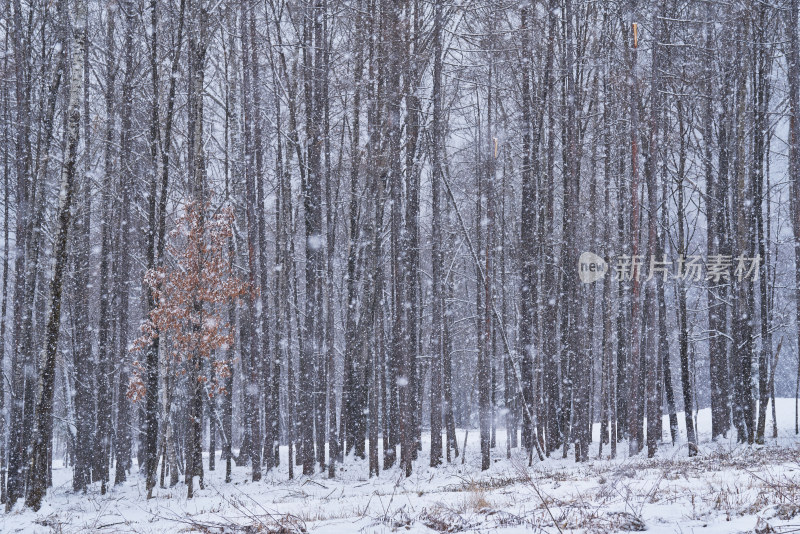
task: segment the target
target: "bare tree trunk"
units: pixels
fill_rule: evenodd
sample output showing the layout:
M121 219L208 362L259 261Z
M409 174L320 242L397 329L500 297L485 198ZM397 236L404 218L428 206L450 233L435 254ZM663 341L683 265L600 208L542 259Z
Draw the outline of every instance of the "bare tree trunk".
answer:
M602 458L603 444L608 443L615 445L615 439L613 430L616 426L616 422L613 416L614 410L614 401L613 348L612 341L613 333L612 316L615 312L612 297L612 280L604 279L601 301L602 327L602 343L600 407L600 436L598 448L598 458ZM609 96L609 76L607 68L603 70L602 81L604 97L603 104L603 126L604 148L603 160L604 192L603 203L611 211L612 162L611 125L612 106ZM612 229L613 219L608 217L603 232L603 246L600 248L607 262L610 250L614 248L612 240ZM604 23L608 15L604 12Z
M199 214L199 225L200 237L197 244L199 263L196 269L196 276L202 276L204 254L202 244L204 239L206 191L206 165L204 143L204 103L205 63L207 42L206 13L202 0L192 0L189 11L191 32L189 32L189 90L187 96L188 119L187 160L189 171L188 189L192 204ZM204 474L202 458L203 400L203 376L204 358L196 346L191 354L187 356L186 365L188 369L187 377L188 389L186 429L185 476L187 487L187 498L192 498L194 493L194 477L197 476L200 489L204 489ZM198 329L203 323L204 310L202 301L194 295L192 306L197 322L192 324L192 329Z
M321 69L325 73L321 83L321 98L324 107L323 112L325 175L326 231L326 268L325 291L326 296L325 341L325 367L327 396L328 478L335 478L335 466L338 455L338 429L337 422L335 345L334 314L334 257L336 242L336 229L338 218L336 211L339 191L338 174L335 194L332 190L330 127L330 107L328 75L329 63L328 16L323 18L324 45ZM327 14L327 1L323 2L323 9Z
M235 358L235 350L230 346L225 352L225 358L228 368L228 375L224 383L224 394L222 401L221 431L223 440L223 445L221 459L226 461L225 483L231 482L233 452L232 451L233 431L233 387L234 373L233 362ZM224 153L225 196L228 200L230 196L231 172L231 156L232 102L235 89L230 82L226 85L225 98ZM228 322L232 331L236 332L236 304L232 299L228 305ZM234 239L232 235L228 240L228 260L231 271L233 271L235 254ZM229 80L229 73L226 67L225 78ZM212 447L209 455L213 457L215 451ZM212 465L209 465L209 470L212 470ZM233 40L232 33L230 39Z
M668 333L668 315L665 291L666 281L659 276L656 280L659 316L658 321L658 356L663 375L663 386L666 396L666 406L669 417L670 436L672 444L676 444L679 436L678 421L670 360L670 351ZM666 207L668 197L669 170L667 164L662 164L661 171L662 206L661 211L661 233L658 238L657 247L659 257L666 255L666 244L670 242L668 230L670 222L669 211ZM666 102L662 107L662 123L660 130L666 134L669 130L668 106ZM666 161L668 152L667 143L663 142L658 148L662 153L662 161ZM665 63L669 59L669 49L662 51Z
M119 356L115 357L120 367L118 378L117 413L116 437L114 450L116 458L115 485L126 481L126 473L131 467L131 417L129 401L126 394L130 375L128 351L128 321L130 254L130 224L129 211L123 207L131 205L132 197L133 176L132 131L132 112L134 67L133 63L134 7L132 2L128 2L124 11L126 15L125 44L125 71L121 96L122 102L120 144L120 172L122 195L121 213L118 232L120 245L117 251L119 258L119 271L115 286L119 308Z
M79 1L76 7L73 32L72 60L67 129L67 150L62 171L58 212L58 226L54 250L54 269L50 290L50 302L46 330L46 347L42 357L37 395L36 413L26 505L38 511L47 488L50 445L52 439L54 382L60 322L63 276L67 261L67 240L70 223L75 169L80 129L81 101L83 97L84 67L87 33L87 6L85 1Z
M9 109L10 99L9 91L5 87L2 92L3 112L3 145L8 148L3 150L3 161L2 165L4 193L3 198L4 203L3 218L3 267L2 290L2 303L0 307L0 378L2 382L0 389L0 504L4 504L6 500L6 470L7 466L6 455L6 412L5 385L6 379L5 368L6 318L8 295L9 245L9 229L10 177L11 171L9 157L11 139L9 133L11 122ZM8 57L3 60L3 69L7 70ZM9 36L6 31L5 48L8 49Z
M74 388L67 388L73 398L67 398L68 404L72 406L75 428L73 446L74 469L73 474L73 491L85 491L91 480L92 437L94 430L96 411L92 396L95 389L93 379L95 370L92 338L89 334L91 321L90 311L91 212L91 171L92 157L90 111L90 83L89 40L87 39L86 60L84 64L83 128L84 144L86 154L83 180L80 186L80 195L84 198L82 214L75 224L75 273L74 277L75 289L74 317L77 342L76 351L73 356L73 372L70 377L64 368L64 381L71 380Z
M768 49L767 34L771 33L767 25L767 6L760 4L754 7L754 28L753 51L754 70L752 83L754 124L752 129L753 141L753 156L751 176L754 191L753 206L757 236L751 236L757 241L755 247L759 260L759 297L760 333L761 341L758 357L759 381L758 412L755 441L760 444L764 444L767 409L770 397L769 378L769 363L772 358L772 338L770 330L771 319L767 284L769 276L769 266L767 262L766 231L764 220L764 206L765 196L764 187L765 175L764 170L765 160L770 152L767 117L769 109L769 80L771 69L771 53ZM770 201L767 190L766 203Z
M26 68L29 56L29 37L25 32L22 9L20 0L13 0L13 44L15 89L14 96L17 102L15 118L17 122L15 145L16 203L16 216L15 241L17 249L14 265L15 276L13 310L13 349L11 361L11 398L16 400L10 403L8 459L8 478L6 488L6 509L10 510L18 498L24 495L28 435L25 430L25 409L28 405L21 399L24 394L26 361L25 340L26 288L28 284L26 275L29 234L32 202L31 193L33 184L30 175L32 164L30 141L30 93L27 83L29 75Z
M115 10L108 9L107 26L105 38L107 69L105 97L106 118L104 148L104 169L101 224L100 296L98 334L98 364L96 370L97 396L97 418L94 451L94 463L92 471L92 480L101 480L101 494L106 492L106 484L109 479L109 464L111 449L112 419L112 392L110 380L111 368L111 337L112 323L110 312L112 293L110 283L113 266L112 251L113 245L112 230L114 219L112 177L115 171L114 162L116 158L114 137L115 133L114 121L116 101L115 85L116 81L115 54Z
M12 392L17 401L12 404L10 436L8 494L6 505L8 509L24 494L26 480L30 479L30 456L34 426L37 364L34 354L46 341L38 331L34 333L34 325L44 325L47 295L44 289L46 270L40 268L39 257L45 245L43 240L45 209L47 205L45 197L46 176L52 143L56 102L61 92L61 83L66 66L66 54L69 24L64 7L59 3L55 25L58 29L60 48L51 62L52 70L42 125L37 134L35 167L33 163L33 149L29 138L17 138L17 232L15 236L18 250L15 265L14 335L15 350L12 356ZM19 117L30 117L29 74L25 67L28 54L27 46L17 41L22 38L21 19L16 18L22 7L15 1L15 27L16 94ZM28 136L30 128L27 123L17 129ZM37 207L32 213L28 213L29 205Z
M645 360L647 367L646 382L647 402L647 441L648 457L653 457L656 453L662 430L659 376L656 371L659 363L664 361L659 358L660 349L656 336L659 320L655 311L666 312L659 309L657 298L657 281L652 279L657 263L663 261L658 232L658 188L657 184L662 126L661 121L663 116L661 86L662 43L666 33L664 29L666 13L666 3L662 0L659 5L656 15L652 54L650 101L649 131L645 172L648 204L648 234L647 259L652 263L645 289L645 309L647 340ZM638 99L632 105L639 106ZM633 85L638 84L634 78Z
M738 442L752 443L754 439L754 417L752 387L752 359L754 342L750 315L754 310L754 298L751 281L746 278L733 284L733 308L732 327L733 347L731 353L731 370L733 377L733 422L736 429ZM736 185L732 190L732 226L735 246L739 253L752 257L753 231L752 181L748 179L746 170L747 158L745 144L746 128L745 122L746 110L747 74L750 66L745 59L743 41L736 44L735 56L739 69L734 79L734 110L732 117L733 173ZM737 23L737 34L742 35L750 35L749 21L743 16Z
M576 447L575 460L581 461L587 458L584 430L589 413L589 388L590 378L585 349L581 346L580 325L582 315L579 303L580 289L574 276L562 275L561 286L565 300L561 317L561 357L562 381L565 390L562 397L562 430L566 438L563 443L565 457L574 434ZM578 215L580 207L580 178L578 127L577 115L578 109L576 82L577 63L575 59L574 28L574 16L571 0L565 0L563 11L566 43L564 48L566 68L566 86L563 94L567 117L562 124L564 141L563 154L564 158L563 189L564 206L562 215L564 244L561 250L561 265L578 265Z
M492 290L492 232L494 225L494 198L493 185L498 147L494 143L493 131L494 93L494 78L493 52L490 45L487 69L486 128L486 137L481 145L479 134L478 157L478 175L484 176L478 187L478 198L477 231L478 241L477 254L483 253L484 268L483 279L477 289L477 295L484 295L484 304L482 308L478 300L479 335L482 339L478 356L477 368L481 466L482 471L488 469L491 464L492 386L492 361L491 342L493 335L492 304L493 295ZM529 208L531 216L531 234L535 226L535 202ZM536 289L533 283L530 307L535 315ZM494 33L494 12L490 12L489 34ZM486 205L486 217L481 216L480 205L484 198ZM480 243L482 230L485 234L483 252ZM531 251L535 250L535 244L529 242ZM531 324L535 323L535 317L531 317ZM533 346L530 350L532 356Z
M536 199L535 180L531 168L532 139L531 130L532 124L531 109L532 105L530 92L531 74L529 60L523 63L522 78L523 151L522 170L522 210L520 222L520 245L523 251L521 271L522 275L520 297L521 305L520 342L522 354L520 368L523 402L528 406L533 406L534 352L535 348L534 331L534 312L536 288L535 271L535 233ZM527 7L522 7L520 11L520 30L522 34L522 48L530 57L530 30L528 26L529 13ZM523 413L522 432L522 444L530 453L534 433L531 415L526 409Z
M403 233L406 229L403 216L401 150L402 125L400 121L402 95L400 59L404 52L401 18L402 5L391 2L384 2L382 8L383 44L387 57L384 67L385 89L384 97L387 144L387 154L385 169L388 180L390 196L391 291L391 346L388 364L389 372L387 379L390 392L389 421L390 434L396 432L397 438L390 437L390 448L399 440L401 447L401 467L407 476L411 475L413 438L413 422L410 410L410 358L407 345L406 306L408 297L405 271L407 251L403 250ZM392 464L392 455L387 463Z
M539 124L538 137L541 139L545 109L547 113L547 136L545 177L541 180L544 184L543 198L539 202L542 207L542 239L547 239L542 245L542 260L546 266L542 279L543 283L543 295L542 340L544 414L545 420L545 453L549 454L558 449L562 441L561 408L561 391L559 375L558 346L558 275L556 251L556 221L554 208L555 198L555 125L556 115L554 110L556 93L553 72L557 31L557 0L550 0L548 10L548 38L542 103L539 115ZM539 158L533 158L532 165L538 165ZM528 447L523 432L523 444ZM523 429L525 416L523 411ZM526 380L523 374L523 385Z
M642 447L642 421L644 414L644 400L640 396L641 358L640 349L641 341L640 337L641 313L639 270L632 272L631 319L631 352L627 367L627 384L629 397L628 408L628 425L629 455L633 456L639 453ZM640 209L639 198L638 145L639 141L638 108L639 96L636 71L638 47L638 30L635 21L632 27L632 46L630 51L631 79L629 110L631 119L630 133L632 146L631 153L631 214L632 258L639 256L639 227Z
M405 7L406 29L404 33L404 48L410 60L403 63L403 87L402 91L405 96L405 181L406 185L405 206L405 228L402 241L405 254L403 267L406 315L404 319L407 387L408 435L409 467L411 462L416 459L421 446L420 406L418 368L420 302L419 297L419 262L420 166L416 161L420 134L421 102L417 92L420 78L419 65L422 57L421 50L422 46L420 13L421 9L419 0L408 0Z
M322 246L324 242L322 237L321 156L321 125L322 111L318 94L321 62L319 48L322 44L321 0L315 0L308 5L303 28L303 52L304 88L306 108L307 160L306 178L302 182L302 194L304 209L306 262L305 267L305 315L303 329L304 343L301 351L298 381L299 389L299 422L301 426L302 444L301 454L304 474L313 474L315 461L319 461L319 453L322 452L324 463L324 450L315 452L315 430L318 440L324 429L320 427L318 381L321 377L317 371L321 350L321 325L318 313L321 309L321 270L323 265Z
M432 227L431 232L432 260L432 313L430 391L430 430L431 434L430 467L436 467L442 463L442 419L443 323L444 300L443 295L444 285L442 280L443 272L441 193L440 183L442 170L441 154L442 146L442 35L443 18L441 5L436 3L434 7L433 50L434 57L433 74L433 104L431 150Z
M703 113L704 165L706 186L707 216L707 255L721 254L725 247L725 237L724 233L727 189L727 141L725 122L721 121L718 136L719 156L717 168L713 165L714 103L714 77L712 52L715 40L712 23L713 19L713 6L709 3L707 9L708 24L704 25L706 56L704 61L705 101ZM724 336L727 320L727 308L724 285L708 283L708 321L710 333L709 346L710 374L710 392L712 423L712 440L726 434L730 425L730 408L728 380L727 342Z
M263 155L264 151L262 119L261 91L262 83L260 75L259 56L255 19L257 3L251 1L249 12L249 40L251 57L250 64L252 71L252 107L251 120L253 124L253 148L255 160L255 196L260 292L259 316L261 325L261 342L259 362L261 369L264 421L265 434L263 444L259 438L254 444L259 449L259 461L262 457L260 450L263 446L263 460L268 470L275 466L275 460L278 425L278 410L272 406L274 399L272 387L276 370L271 352L269 329L269 281L268 276L269 266L267 254L263 176L264 172ZM260 477L260 466L258 470Z
M789 105L790 109L789 178L792 185L791 196L791 212L794 237L795 261L796 304L796 328L800 334L800 40L798 36L798 0L790 0L789 32L789 56L788 60L789 74ZM795 396L795 434L799 433L797 402L800 385L800 358L798 358L797 385ZM798 335L798 352L800 355L800 335Z

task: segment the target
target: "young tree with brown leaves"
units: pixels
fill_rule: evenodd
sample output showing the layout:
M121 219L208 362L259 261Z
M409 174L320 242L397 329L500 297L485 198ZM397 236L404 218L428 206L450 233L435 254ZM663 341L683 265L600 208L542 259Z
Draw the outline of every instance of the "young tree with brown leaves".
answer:
M222 385L231 372L230 360L212 359L213 351L233 346L235 337L233 330L228 322L227 303L246 294L248 286L234 274L227 256L228 240L232 234L233 212L226 208L209 217L204 213L210 211L209 205L200 210L199 205L193 202L186 205L186 210L171 235L172 241L167 251L175 260L171 266L148 270L145 279L157 303L142 327L142 335L135 341L133 351L143 351L159 336L168 343L169 349L166 355L179 373L186 374L211 396L217 393L229 394ZM202 465L190 466L191 458L199 456L200 441L189 439L186 450L188 497L193 497L193 472L200 472L200 487L203 488ZM136 361L136 369L127 394L134 401L144 398L146 391L140 371L141 367ZM190 409L187 414L191 425L194 417L202 418L202 414L193 414ZM214 372L204 372L205 362L209 362Z

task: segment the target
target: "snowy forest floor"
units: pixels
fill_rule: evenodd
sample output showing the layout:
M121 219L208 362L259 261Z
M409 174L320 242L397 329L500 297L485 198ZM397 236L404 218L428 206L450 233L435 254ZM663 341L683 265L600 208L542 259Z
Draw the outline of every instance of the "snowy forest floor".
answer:
M597 460L599 426L595 424L591 460L581 465L557 455L529 467L523 450L515 449L507 460L505 432L498 428L491 469L481 473L477 430L469 431L464 465L460 459L436 469L428 468L428 435L411 477L405 478L396 467L369 479L367 462L347 457L333 481L325 473L289 480L284 447L281 467L266 474L260 483L249 482L249 469L234 466L232 483L224 483L225 464L218 461L216 472L206 472L205 490L195 490L195 498L187 501L185 485L157 490L153 499L145 500L144 480L134 471L128 482L101 496L97 484L85 495L71 492L71 470L54 461L53 484L39 513L23 508L20 502L9 514L0 514L0 532L125 532L148 533L175 532L316 532L320 533L449 532L610 532L642 529L654 533L800 532L800 439L794 433L794 399L777 399L779 437L762 446L742 446L731 440L710 441L710 410L699 411L700 455L688 459L683 414L679 414L682 446L662 442L656 457L648 460L645 453L627 459L627 443L617 446L618 458L608 460L608 445L603 446L603 460ZM663 438L669 439L668 421L665 416ZM767 436L772 436L771 416L767 423ZM459 430L459 448L463 446L464 432Z

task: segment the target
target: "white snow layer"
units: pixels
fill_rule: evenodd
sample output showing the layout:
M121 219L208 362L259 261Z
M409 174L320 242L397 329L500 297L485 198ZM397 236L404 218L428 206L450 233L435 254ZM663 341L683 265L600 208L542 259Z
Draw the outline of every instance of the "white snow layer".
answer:
M168 489L156 488L154 497L147 501L144 480L134 465L129 481L101 496L95 483L85 495L71 492L71 469L54 460L52 487L38 513L23 507L21 500L10 513L0 513L0 532L124 532L147 533L202 532L430 533L435 532L564 532L591 533L643 530L652 533L677 533L790 532L800 530L800 438L796 437L794 399L777 399L778 437L761 446L737 445L733 430L728 439L710 442L710 409L702 409L697 416L701 439L699 457L687 458L683 414L678 414L682 441L674 446L669 441L668 417L664 417L663 433L657 456L648 460L645 452L628 459L626 442L617 445L617 459L608 459L609 445L603 445L603 459L597 459L599 427L596 423L589 462L577 465L571 455L564 460L560 451L541 463L535 457L530 468L524 451L515 448L506 460L506 434L498 427L491 469L481 473L477 430L469 430L465 464L460 457L438 468L428 468L429 435L423 435L423 447L410 478L405 478L397 467L381 472L379 477L368 478L368 462L349 457L337 468L335 480L328 479L327 472L288 480L287 447L281 447L281 468L267 472L259 483L249 481L249 468L233 466L233 482L224 483L225 464L218 459L215 472L205 472L205 488L187 501L184 483ZM464 430L459 430L459 449L464 443ZM767 437L772 435L771 416L767 422Z

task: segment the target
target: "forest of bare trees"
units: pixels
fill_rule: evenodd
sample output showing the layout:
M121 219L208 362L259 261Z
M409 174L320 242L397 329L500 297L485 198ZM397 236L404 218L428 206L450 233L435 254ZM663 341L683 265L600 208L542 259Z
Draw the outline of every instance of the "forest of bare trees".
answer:
M398 0L0 0L0 112L3 251L0 339L0 502L39 509L51 483L54 457L73 471L72 490L108 492L132 475L145 480L148 497L182 482L191 498L206 470L244 468L253 482L287 461L289 478L323 472L334 478L344 458L358 458L369 476L461 461L465 447L480 448L482 470L521 447L530 460L647 454L677 444L679 420L686 430L686 455L697 454L697 409L711 406L712 436L755 445L778 433L766 423L777 397L797 397L800 386L800 52L797 0L645 1L525 0L517 2ZM457 441L457 427L474 438Z

